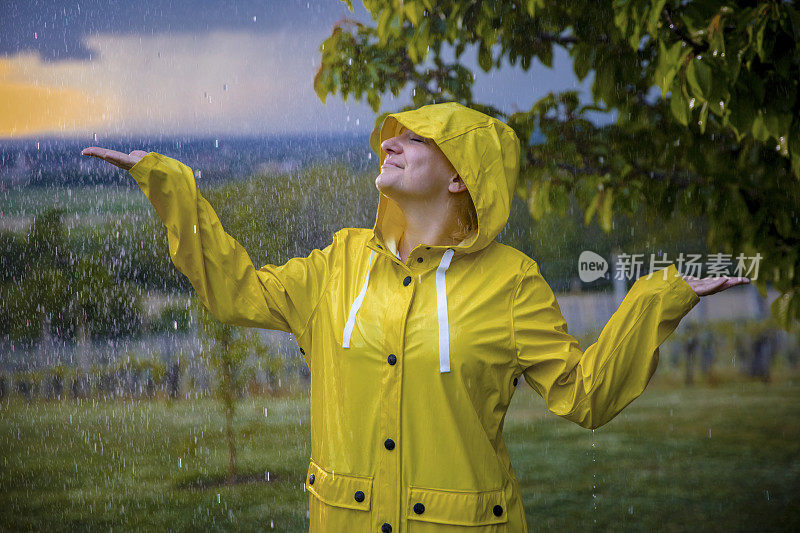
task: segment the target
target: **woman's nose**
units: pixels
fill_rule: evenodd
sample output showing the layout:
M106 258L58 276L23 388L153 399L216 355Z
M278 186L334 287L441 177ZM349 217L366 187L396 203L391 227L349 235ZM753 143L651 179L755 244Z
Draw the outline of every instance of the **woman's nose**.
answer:
M398 137L393 137L388 139L387 139L381 143L381 148L384 152L389 153L398 153L402 151L401 145L397 141Z

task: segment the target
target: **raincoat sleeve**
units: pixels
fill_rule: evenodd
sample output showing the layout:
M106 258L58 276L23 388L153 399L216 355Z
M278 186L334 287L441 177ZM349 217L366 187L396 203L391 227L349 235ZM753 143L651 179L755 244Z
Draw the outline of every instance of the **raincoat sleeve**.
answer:
M336 241L322 250L314 250L307 258L295 258L280 266L268 265L256 270L247 252L235 239L225 232L216 213L197 188L192 169L178 161L152 151L129 170L151 203L168 231L169 253L174 264L190 281L205 307L222 322L235 325L280 330L293 333L300 338L321 295L329 274L332 251Z
M656 369L659 355L658 348L677 326L679 322L699 301L699 297L678 273L675 265L638 279L631 288L619 307L602 330L596 342L582 352L577 340L568 333L567 325L552 291L540 273L538 264L533 263L524 274L517 288L513 308L513 324L518 363L526 380L544 399L549 410L588 429L595 429L610 421L626 406L643 392Z

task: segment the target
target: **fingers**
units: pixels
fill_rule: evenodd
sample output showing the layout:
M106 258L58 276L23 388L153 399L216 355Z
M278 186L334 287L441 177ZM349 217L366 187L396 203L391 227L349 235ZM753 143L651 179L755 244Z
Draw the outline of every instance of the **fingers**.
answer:
M737 285L746 284L751 281L745 277L730 277L726 276L716 277L709 277L700 279L693 276L681 276L699 296L705 296L717 293Z
M125 170L129 170L148 153L137 149L129 154L100 147L88 147L82 150L82 155L96 157Z

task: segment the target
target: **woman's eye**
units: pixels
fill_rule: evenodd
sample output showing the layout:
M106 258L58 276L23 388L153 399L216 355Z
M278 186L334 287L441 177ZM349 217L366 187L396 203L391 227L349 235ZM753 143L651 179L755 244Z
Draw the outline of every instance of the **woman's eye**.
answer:
M412 141L416 141L419 142L424 143L426 142L422 139L415 138L411 138Z

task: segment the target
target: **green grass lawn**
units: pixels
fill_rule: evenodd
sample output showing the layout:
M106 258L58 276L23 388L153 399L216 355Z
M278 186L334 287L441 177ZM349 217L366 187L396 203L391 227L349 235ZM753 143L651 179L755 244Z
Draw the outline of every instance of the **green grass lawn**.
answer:
M252 481L231 487L213 482L225 478L228 454L222 434L223 419L215 403L206 399L177 401L42 402L29 404L15 398L0 405L0 530L251 530L302 531L307 529L307 495L302 488L310 450L308 397L286 399L248 398L241 402L237 418L239 470ZM531 530L789 531L800 528L800 382L796 379L770 383L727 383L713 388L700 384L690 388L654 381L646 392L608 425L591 432L547 412L540 398L528 386L520 387L507 417L505 437L522 490Z

